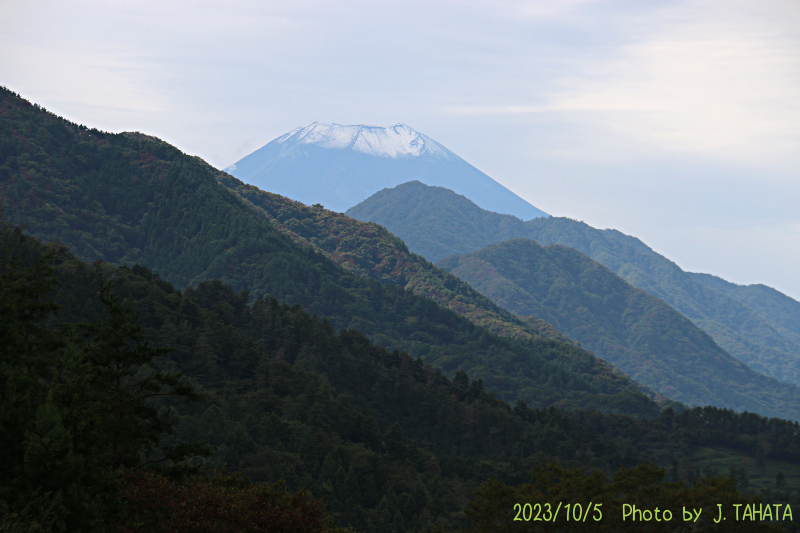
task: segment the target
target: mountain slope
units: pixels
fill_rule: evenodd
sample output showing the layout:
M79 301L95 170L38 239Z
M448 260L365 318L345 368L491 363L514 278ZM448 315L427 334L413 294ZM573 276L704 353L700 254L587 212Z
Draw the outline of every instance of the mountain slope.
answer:
M384 189L346 211L347 215L359 220L379 223L405 242L409 249L435 263L450 255L458 255L474 251L494 243L522 236L525 226L523 221L519 218L485 210L465 196L443 187L434 187L416 180L393 187Z
M298 202L273 193L266 192L231 177L223 177L219 181L242 197L274 227L302 245L311 246L348 271L386 283L398 285L426 297L500 336L516 338L531 339L541 336L565 342L572 342L546 322L532 317L520 318L500 307L465 283L416 254L411 253L402 241L377 224L365 223L339 213L316 207L310 207Z
M800 392L800 388L759 374L718 347L709 336L663 301L635 288L601 265L574 249L556 245L544 247L528 239L514 239L486 247L476 252L444 259L438 265L457 275L500 304L518 314L534 314L548 321L590 350L617 366L639 382L671 398L690 404L721 406L738 410L772 414L776 397L788 402L779 409L782 415L798 419L800 410L789 407Z
M77 126L33 106L4 89L0 93L0 144L3 148L0 164L0 200L6 205L9 217L39 239L62 241L83 260L146 264L179 288L216 278L250 294L269 294L291 303L300 303L307 311L327 317L336 329L356 329L383 347L404 350L437 366L450 376L459 370L468 371L501 398L521 398L533 405L558 405L653 415L659 408L638 390L638 386L587 352L569 344L547 339L519 340L498 337L427 298L415 295L396 285L386 284L346 271L309 246L303 247L272 227L254 206L220 183L227 175L159 140L140 134L110 134Z
M672 479L696 478L703 464L695 458L704 446L723 445L742 482L749 477L742 466L761 454L774 466L786 469L789 488L797 485L792 472L800 469L800 440L797 423L709 408L673 412L670 408L654 419L555 409L532 409L520 402L513 407L488 395L480 383L459 372L452 381L418 359L376 347L355 331L334 332L328 323L311 316L296 305L279 304L274 298L260 298L250 307L248 294L236 292L216 280L178 291L144 266L114 268L107 264L90 265L76 260L61 244L44 244L4 226L0 232L0 278L24 280L34 286L51 271L58 282L51 296L60 306L60 321L96 322L106 316L96 294L103 283L139 315L139 322L154 345L172 345L172 352L161 356L155 367L183 371L206 395L205 403L174 407L178 416L173 444L206 440L213 451L208 466L240 471L256 482L284 479L289 488L311 490L342 523L364 532L398 530L428 531L432 524L449 528L463 527L466 496L488 477L519 484L533 465L551 461L567 466L599 468L607 473L642 461L672 467ZM1 415L20 409L18 399L4 394L12 389L0 386ZM48 257L35 277L25 271L47 253ZM55 475L63 473L64 463L49 463ZM7 319L13 306L2 306ZM5 365L0 370L0 380L7 376ZM23 458L9 457L17 467ZM9 333L9 319L0 324ZM0 295L8 285L0 284Z
M389 128L371 126L346 126L314 123L308 126L296 129L276 139L224 170L242 181L311 205L321 203L333 211L341 212L386 187L392 187L414 178L432 185L441 185L473 198L484 208L529 219L548 215L528 203L432 139L401 123Z
M602 264L628 282L665 301L713 337L719 346L754 369L786 382L800 384L800 346L795 318L799 304L784 295L774 296L774 304L760 291L750 290L746 303L733 297L734 291L729 294L720 291L718 283L712 286L700 282L698 277L685 272L674 263L655 252L639 240L615 230L598 230L575 220L555 217L534 219L524 222L514 217L485 211L465 198L445 189L414 182L382 191L346 212L352 217L382 224L405 242L411 250L435 262L448 255L468 253L494 243L514 238L529 238L543 245L558 244L574 248Z
M795 300L776 290L763 284L743 285L735 284L713 275L697 273L689 273L693 279L746 305L763 317L784 336L800 344L800 302Z

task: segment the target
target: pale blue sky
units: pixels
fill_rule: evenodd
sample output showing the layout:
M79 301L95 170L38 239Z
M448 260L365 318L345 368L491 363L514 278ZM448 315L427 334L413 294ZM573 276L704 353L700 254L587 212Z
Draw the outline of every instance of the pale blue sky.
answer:
M637 236L687 270L710 272L738 283L766 283L800 300L800 75L800 3L796 0L615 1L599 0L320 1L129 2L5 0L0 6L0 83L73 121L110 131L136 130L154 134L221 169L290 129L316 121L389 126L401 121L432 137L542 210Z

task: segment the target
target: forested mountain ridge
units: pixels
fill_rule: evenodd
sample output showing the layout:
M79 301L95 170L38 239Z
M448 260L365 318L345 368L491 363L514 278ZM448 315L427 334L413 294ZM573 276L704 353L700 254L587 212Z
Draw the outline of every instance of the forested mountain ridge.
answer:
M472 197L485 208L526 218L548 216L431 138L401 123L390 127L312 123L282 135L228 167L224 171L249 184L293 198L309 205L321 203L334 211L343 211L385 187L398 185L413 176L428 183L444 186Z
M511 239L468 254L444 258L438 265L457 275L507 309L522 315L534 314L548 321L597 355L609 361L639 382L673 399L693 405L712 405L800 420L800 388L759 374L717 346L711 338L673 308L654 296L634 287L606 268L574 249L558 245L542 246L529 239Z
M297 242L311 246L348 271L373 278L383 283L396 284L428 298L500 336L529 339L541 336L565 342L573 342L547 322L530 317L524 321L496 304L448 272L438 268L422 257L409 251L405 243L377 224L363 222L318 206L308 206L280 195L264 191L230 176L219 178L221 183L238 194L265 216L272 226L288 235Z
M310 246L302 247L270 225L261 212L219 182L225 174L159 140L137 133L110 134L78 126L38 108L4 89L0 91L0 200L5 204L10 218L35 237L63 242L84 261L103 259L117 264L139 262L158 272L163 278L180 287L210 279L219 279L240 291L272 295L290 303L300 303L308 311L328 318L336 329L357 329L379 345L408 351L452 375L459 370L467 371L501 398L521 398L535 406L554 405L589 408L654 416L659 408L639 391L638 386L587 352L569 344L547 339L511 339L498 337L427 298L413 294L404 288L347 272Z
M102 319L105 311L96 295L108 290L135 313L150 342L173 347L170 353L159 348L155 368L159 372L181 370L206 400L185 406L166 400L178 416L175 434L165 436L173 445L207 439L213 452L206 466L239 469L256 482L284 479L291 490L305 488L324 501L339 522L364 532L466 527L465 504L481 482L492 477L516 485L525 480L531 467L554 461L569 467L596 468L608 473L644 460L670 467L669 480L694 480L693 487L715 487L718 498L724 491L718 479L698 482L702 463L694 458L704 446L723 446L734 455L730 464L743 487L749 475L741 465L760 462L800 472L799 424L712 408L664 412L654 420L590 412L531 408L519 401L514 408L486 393L480 382L459 371L452 381L419 359L371 345L363 335L351 330L333 331L328 321L314 318L298 306L259 296L250 307L251 297L213 280L179 291L143 266L117 267L98 261L91 265L78 261L61 244L44 245L10 227L0 232L0 291L18 290L6 280L23 280L30 287L39 287L48 276L57 280L51 291L28 292L15 306L59 304L59 318L92 323ZM180 506L159 510L160 501L142 502L147 485L136 485L125 495L140 511L152 508L162 514L147 515L151 527L184 511ZM51 490L85 488L82 479L67 479L62 462L51 465ZM10 306L2 306L2 333L24 343L9 315ZM1 387L4 418L21 406L8 387ZM220 516L220 501L191 500L197 517L205 504L214 516ZM38 353L41 367L63 365L59 349L48 359ZM9 495L5 469L0 469L0 501ZM14 500L11 509L25 517L30 508ZM753 497L738 493L728 485L724 492L747 502ZM74 520L77 509L69 499L63 511ZM670 487L659 482L647 485L651 493ZM0 381L13 376L5 364L0 367ZM13 455L13 468L33 468ZM183 498L206 490L191 484ZM70 330L38 319L53 332ZM126 531L139 531L143 524L132 523ZM789 474L789 487L795 487L795 478Z
M781 334L800 344L800 303L775 289L762 284L740 285L732 283L711 274L689 273L693 279L733 298L746 305L767 319Z
M92 266L77 261L60 243L44 244L9 226L0 215L0 449L0 531L40 533L166 532L187 533L218 531L294 533L344 533L325 514L323 504L304 491L291 493L272 485L253 485L242 475L198 475L196 460L208 453L206 444L169 439L183 401L203 401L203 395L182 372L164 368L164 357L172 350L151 344L134 311L109 288L114 271L98 261ZM152 282L174 302L174 288L155 278ZM148 321L155 317L153 306L140 308Z
M543 245L558 244L574 248L602 264L628 282L665 301L711 336L720 347L755 370L789 383L800 384L800 342L797 321L799 303L786 303L784 298L774 298L764 291L748 290L746 300L743 291L720 290L719 284L706 283L695 275L683 271L676 264L655 252L638 239L615 230L598 230L582 222L558 217L532 219L528 221L483 210L468 199L441 187L430 187L419 182L411 182L384 190L348 210L347 214L360 220L377 222L402 239L411 250L435 262L447 256L468 253L492 244L514 238L529 238Z

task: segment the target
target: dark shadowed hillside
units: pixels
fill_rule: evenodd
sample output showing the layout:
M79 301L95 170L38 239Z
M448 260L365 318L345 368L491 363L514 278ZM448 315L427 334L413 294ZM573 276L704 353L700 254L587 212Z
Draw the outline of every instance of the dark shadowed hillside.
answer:
M377 224L362 222L342 214L304 204L276 194L264 191L230 177L222 177L220 182L241 196L274 227L304 246L311 246L348 271L377 280L385 284L398 285L430 299L500 336L527 339L543 336L566 342L571 341L546 322L532 317L520 318L500 307L467 284L418 255L410 252L402 241Z
M699 472L713 473L702 458L709 447L724 451L740 485L780 466L787 475L787 490L796 490L800 459L797 423L716 409L666 410L654 419L550 408L536 410L518 401L514 407L488 394L482 382L458 371L452 380L418 358L376 346L355 330L333 331L328 321L311 316L298 305L281 304L272 297L255 297L213 280L179 291L144 266L123 267L79 262L61 244L46 245L5 226L0 233L0 337L12 341L0 345L0 423L0 441L6 454L0 473L0 501L2 526L59 518L69 525L101 524L113 517L125 521L129 531L193 531L191 519L220 531L323 531L320 513L308 496L258 484L283 479L290 490L308 490L323 501L335 520L365 533L467 527L467 501L486 479L517 485L526 480L530 468L548 463L609 473L647 461L670 468L666 478L646 485L651 496L693 479L692 487L715 487L720 481L698 480ZM104 471L106 455L87 452L109 450L120 428L93 422L98 415L115 421L114 380L104 380L104 346L132 337L128 351L154 356L129 360L121 369L130 377L157 376L203 397L189 406L170 398L147 402L153 412L169 413L176 430L170 435L143 426L142 432L174 450L196 441L207 441L211 456L194 458L190 464L241 471L255 483L236 477L202 481L177 482L133 472ZM729 486L723 493L742 501L749 497ZM29 386L25 395L15 394L25 377ZM126 507L109 516L118 498ZM147 450L142 450L135 463L147 460ZM58 500L58 492L68 490L71 496Z
M512 400L520 398L535 406L558 405L653 415L659 409L633 382L587 352L575 346L549 339L503 339L432 301L398 286L348 272L309 246L302 246L274 228L252 204L218 182L227 175L159 140L137 133L110 134L80 127L34 106L5 90L0 93L0 144L3 156L0 166L0 195L10 218L36 237L63 242L84 261L102 259L117 264L143 263L180 288L216 278L240 291L273 295L281 301L300 304L308 311L327 318L335 329L356 329L388 349L401 349L439 367L450 377L458 370L467 371L500 397Z

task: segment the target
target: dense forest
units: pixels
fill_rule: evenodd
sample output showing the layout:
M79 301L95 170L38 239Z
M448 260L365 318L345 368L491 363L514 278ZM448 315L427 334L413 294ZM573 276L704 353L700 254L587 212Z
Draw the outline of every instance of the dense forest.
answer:
M521 319L496 304L465 283L416 254L410 252L404 242L377 224L364 222L317 206L309 206L279 195L263 191L254 186L245 184L230 176L222 176L219 181L242 197L274 227L290 236L294 241L313 248L347 270L389 284L396 284L433 300L441 306L452 310L491 332L503 337L530 339L541 336L567 342L572 342L547 322L529 317Z
M124 531L184 531L193 518L219 525L214 531L238 530L229 506L245 509L257 524L298 523L287 516L301 507L309 524L272 531L313 531L348 526L360 531L453 530L506 521L509 510L497 502L487 505L488 487L524 486L530 471L553 462L581 471L571 476L595 476L588 469L621 475L645 461L668 466L660 481L646 476L641 481L667 494L688 481L737 501L753 501L742 492L749 476L736 467L724 472L701 466L691 451L708 446L721 447L763 469L780 464L788 473L800 470L798 424L713 408L667 410L653 420L584 410L533 409L520 401L513 407L487 392L481 382L459 371L452 380L420 359L374 345L355 330L334 331L329 322L271 297L238 292L216 280L179 291L144 266L114 267L104 262L82 263L60 244L45 245L8 226L1 235L4 346L2 372L5 467L0 492L6 523L31 532L37 524L56 531L103 531L111 521ZM796 497L797 489L784 489L780 502ZM239 471L245 478L217 473ZM190 510L178 502L194 501ZM325 503L328 518L315 498Z
M517 321L454 278L421 262L406 266L402 255L387 272L368 266L382 254L351 235L356 229L391 239L384 230L338 218L318 207L302 208L284 202L282 215L270 214L265 195L243 196L226 175L156 139L138 133L109 134L73 124L0 90L0 196L11 220L0 227L0 445L5 455L0 470L0 531L343 531L492 531L517 527L509 502L518 496L542 502L558 493L562 499L604 498L611 507L627 496L645 504L677 497L710 506L717 501L796 503L800 489L800 426L794 422L712 407L656 404L632 381L540 322ZM473 308L517 329L502 337L436 301L444 288ZM360 249L350 269L328 257ZM437 289L434 299L414 292L414 279ZM325 223L347 229L325 241ZM714 531L713 521L704 517L695 530ZM612 517L591 527L618 530ZM317 228L304 235L292 220Z
M9 532L206 531L338 531L320 503L304 491L289 493L274 485L254 485L241 475L198 476L199 469L186 461L209 453L207 446L198 442L165 442L177 419L165 399L198 402L204 398L196 386L179 372L157 367L171 350L151 345L130 306L122 304L106 282L97 283L99 271L72 259L63 247L47 247L0 223L0 417L0 448L4 455L0 468L0 530ZM96 316L92 321L60 321L56 314L65 308L53 299L67 303L70 317Z
M404 241L412 251L436 262L447 256L474 252L489 245L515 238L528 238L544 246L556 244L573 248L601 264L631 284L666 302L711 336L720 347L755 370L785 382L800 385L800 303L765 287L740 287L715 278L685 272L676 264L660 255L636 238L611 229L600 230L578 221L562 217L536 218L525 222L513 216L490 212L480 208L468 199L442 187L431 187L417 181L381 191L348 210L347 214L364 221L372 221L384 226Z
M690 404L713 405L786 417L795 420L800 419L800 389L759 374L718 347L709 336L660 299L632 286L601 265L574 249L557 245L542 246L529 239L513 239L489 246L473 253L445 258L437 264L460 277L504 307L520 315L533 315L543 318L596 354L609 361L637 381L674 399ZM783 398L777 406L774 398Z
M520 398L532 405L591 408L653 417L659 407L633 382L611 366L573 344L539 336L500 337L430 299L395 283L385 283L344 269L310 246L304 246L278 230L250 203L219 182L225 174L159 140L137 133L109 134L80 127L35 107L4 89L0 93L0 144L3 156L0 165L0 200L6 203L9 218L40 239L61 241L85 261L103 260L116 264L144 264L180 288L209 279L218 279L238 290L272 295L282 301L301 304L305 310L328 318L334 328L359 330L377 344L393 350L403 350L441 368L448 377L462 370L485 382L486 387L508 401ZM444 281L462 286L453 275Z

